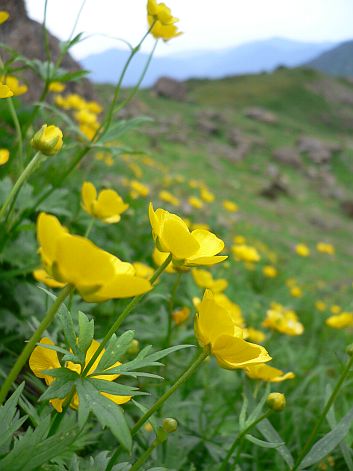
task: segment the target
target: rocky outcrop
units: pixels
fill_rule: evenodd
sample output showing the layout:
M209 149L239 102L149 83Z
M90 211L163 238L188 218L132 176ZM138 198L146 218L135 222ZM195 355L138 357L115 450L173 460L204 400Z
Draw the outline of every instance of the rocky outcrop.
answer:
M153 85L152 91L158 96L178 101L185 101L187 96L187 88L184 82L179 81L168 77L162 77Z
M28 17L24 0L1 0L1 10L9 11L10 15L9 20L2 24L0 30L0 41L20 53L27 58L34 59L46 60L45 43L43 29L42 25ZM24 100L31 101L38 99L43 86L40 79L30 70L21 71L21 77L28 83L28 91L23 97ZM70 83L67 88L69 92L76 92L82 95L87 99L92 99L94 95L92 86L87 79ZM60 42L56 37L49 33L48 36L51 59L55 62L60 52ZM81 69L80 65L68 54L63 59L61 67L68 71L76 71ZM7 53L1 50L1 55L6 59Z
M268 110L260 107L251 107L246 109L245 109L244 113L246 117L247 117L256 121L262 122L268 124L275 124L279 121L275 114Z

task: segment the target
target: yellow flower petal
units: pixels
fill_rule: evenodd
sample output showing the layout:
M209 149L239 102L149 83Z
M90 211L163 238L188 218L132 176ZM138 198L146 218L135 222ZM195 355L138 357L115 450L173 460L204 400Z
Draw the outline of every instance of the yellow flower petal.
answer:
M292 379L296 376L291 372L285 373L281 370L265 364L259 364L257 365L252 365L248 366L245 370L248 377L252 379L258 379L269 382L280 382L284 381L288 379Z
M40 268L40 269L35 270L33 271L33 275L36 280L45 284L50 287L55 288L61 288L65 286L65 283L60 282L51 277L45 270Z
M93 202L96 200L97 196L97 192L95 186L90 182L84 182L81 188L81 194L82 204L83 208L87 213L92 215L92 210Z
M248 365L266 362L272 360L265 348L259 345L248 342L238 337L227 335L222 335L217 338L212 346L212 352L216 358L220 366L231 369L238 368L243 368Z
M40 247L40 252L42 257L45 264L50 264L50 265L54 262L56 254L56 247L58 239L67 233L67 229L61 225L58 219L54 216L41 212L37 220L37 236Z
M145 293L151 290L152 286L148 279L130 275L118 274L112 279L95 292L91 293L80 292L81 296L88 302L101 302L109 299L122 298L127 298Z
M0 25L7 21L10 15L9 14L7 11L2 11L4 10L0 11Z
M46 374L42 374L43 371L56 368L60 368L59 360L56 351L40 346L36 346L33 351L29 359L29 365L34 374L39 378L45 379L47 386L53 382L54 378ZM45 337L40 340L40 343L48 345L55 345L51 339Z
M3 165L8 162L10 154L8 149L0 149L0 165Z

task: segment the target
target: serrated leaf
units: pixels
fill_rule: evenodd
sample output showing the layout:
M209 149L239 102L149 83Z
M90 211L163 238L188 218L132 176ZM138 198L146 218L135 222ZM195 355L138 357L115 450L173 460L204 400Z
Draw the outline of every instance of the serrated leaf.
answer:
M145 395L148 393L141 392L138 388L120 384L110 381L100 379L90 378L86 380L88 380L94 387L100 391L115 395L128 396L141 395Z
M57 379L50 384L44 393L40 396L39 401L49 400L58 398L62 399L69 395L71 391L74 386L74 381L68 381L64 378L59 378L61 379Z
M104 370L108 368L114 364L118 360L120 356L124 354L129 347L134 337L134 331L130 330L124 333L118 338L113 334L100 361L97 367L97 370Z
M75 381L79 375L76 371L71 370L68 368L60 367L62 368L55 368L42 371L42 374L48 375L53 377L55 378L59 378L64 379L68 381Z
M85 356L88 349L92 342L94 335L94 320L89 320L83 312L79 311L78 314L79 329L78 346L79 349L84 361Z
M251 442L260 447L265 448L277 448L284 445L284 442L272 442L264 441L253 436L249 434L246 434L245 437L247 440Z
M20 398L20 396L23 390L25 383L23 382L10 397L0 408L0 422L2 428L0 436L0 452L6 453L10 444L13 435L22 425L26 420L27 416L20 418L16 407Z
M317 442L315 443L311 449L307 454L301 464L299 469L304 469L309 467L320 461L338 446L339 443L344 439L348 432L353 422L353 407L341 420L333 430L332 430Z
M129 451L132 446L132 441L131 434L126 421L122 408L101 394L93 385L90 381L84 380L77 380L76 385L78 394L81 402L81 396L83 399L91 412L92 411L103 428L108 427L124 448Z
M64 311L59 312L58 318L61 324L68 347L73 351L71 352L66 352L69 354L73 352L77 355L78 352L76 340L77 338L75 330L72 319L71 314L67 309L63 310Z

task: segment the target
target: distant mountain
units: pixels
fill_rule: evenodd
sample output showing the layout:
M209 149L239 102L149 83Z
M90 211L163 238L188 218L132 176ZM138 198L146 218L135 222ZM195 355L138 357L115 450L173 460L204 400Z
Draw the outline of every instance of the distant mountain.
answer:
M309 61L306 65L313 68L331 75L338 76L348 76L353 77L353 40L343 43L321 54L313 60Z
M154 58L146 75L143 86L151 86L160 76L168 76L181 80L192 78L221 78L226 76L271 71L280 65L293 67L309 61L323 52L333 47L333 43L326 42L322 43L306 43L279 38L275 38L266 40L251 42L233 48L216 51L201 51L173 54L166 56ZM130 52L117 49L110 49L100 53L91 55L81 60L82 67L91 71L90 77L93 81L103 83L115 83ZM124 86L131 86L136 82L148 58L147 54L138 52L132 62L125 79Z

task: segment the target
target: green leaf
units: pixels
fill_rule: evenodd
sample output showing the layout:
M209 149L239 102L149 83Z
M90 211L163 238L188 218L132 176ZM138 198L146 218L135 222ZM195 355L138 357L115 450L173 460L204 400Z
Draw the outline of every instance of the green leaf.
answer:
M255 408L251 413L248 418L246 422L246 426L250 424L256 420L260 415L264 405L267 399L270 389L271 388L269 383L267 383L265 389L265 391L261 399L257 404Z
M147 393L139 391L138 388L120 384L110 381L100 379L90 378L86 380L88 380L97 390L111 394L115 395L128 396L143 395L147 395Z
M284 445L284 442L272 442L264 441L253 436L249 434L246 434L245 437L247 440L251 442L260 447L265 448L277 448Z
M106 347L106 350L103 355L96 369L105 370L111 366L118 361L119 357L124 354L129 347L134 337L134 331L130 330L123 333L118 339L114 333Z
M94 320L89 320L83 312L79 311L78 316L79 328L78 347L83 358L84 363L85 356L88 349L92 342L94 334Z
M240 430L244 430L246 426L246 416L248 405L248 400L246 396L244 394L242 406L239 416L239 426Z
M341 420L333 430L332 430L317 442L316 442L308 453L305 457L300 466L300 469L304 469L308 467L313 465L321 460L336 448L336 447L345 437L349 431L353 421L353 407Z
M152 118L144 116L133 118L129 120L120 120L110 126L109 129L102 139L99 140L99 142L107 142L118 139L124 133L140 126L148 122L152 122L153 120Z
M75 330L72 319L71 314L67 309L65 309L58 313L58 318L63 330L65 338L69 348L77 355L78 353L77 344L76 340L77 338ZM67 351L66 353L70 354L71 352Z
M47 344L38 342L36 345L41 347L44 348L58 352L66 355L71 355L71 353L67 350L63 348L56 345Z
M77 372L72 370L68 368L60 367L62 368L55 368L42 371L42 374L48 375L57 378L65 379L67 381L75 381L78 377L79 376Z
M71 391L74 386L74 381L68 381L64 378L54 380L51 384L41 396L40 395L39 401L43 401L48 400L55 399L57 398L62 399L69 395Z
M20 418L16 407L20 398L20 396L23 390L25 383L23 382L10 397L5 404L0 407L0 421L1 425L0 444L0 453L6 453L9 448L13 434L19 429L26 420L27 416Z
M257 428L266 439L270 442L278 443L283 441L278 433L274 428L268 419L265 419L256 425ZM292 468L294 465L294 459L286 445L278 446L276 449L285 462L288 464L289 468Z
M101 394L93 385L90 381L80 379L76 383L77 390L81 403L81 398L85 401L85 405L92 411L103 428L108 427L117 439L126 450L130 451L132 446L132 441L131 434L124 415L122 408Z

